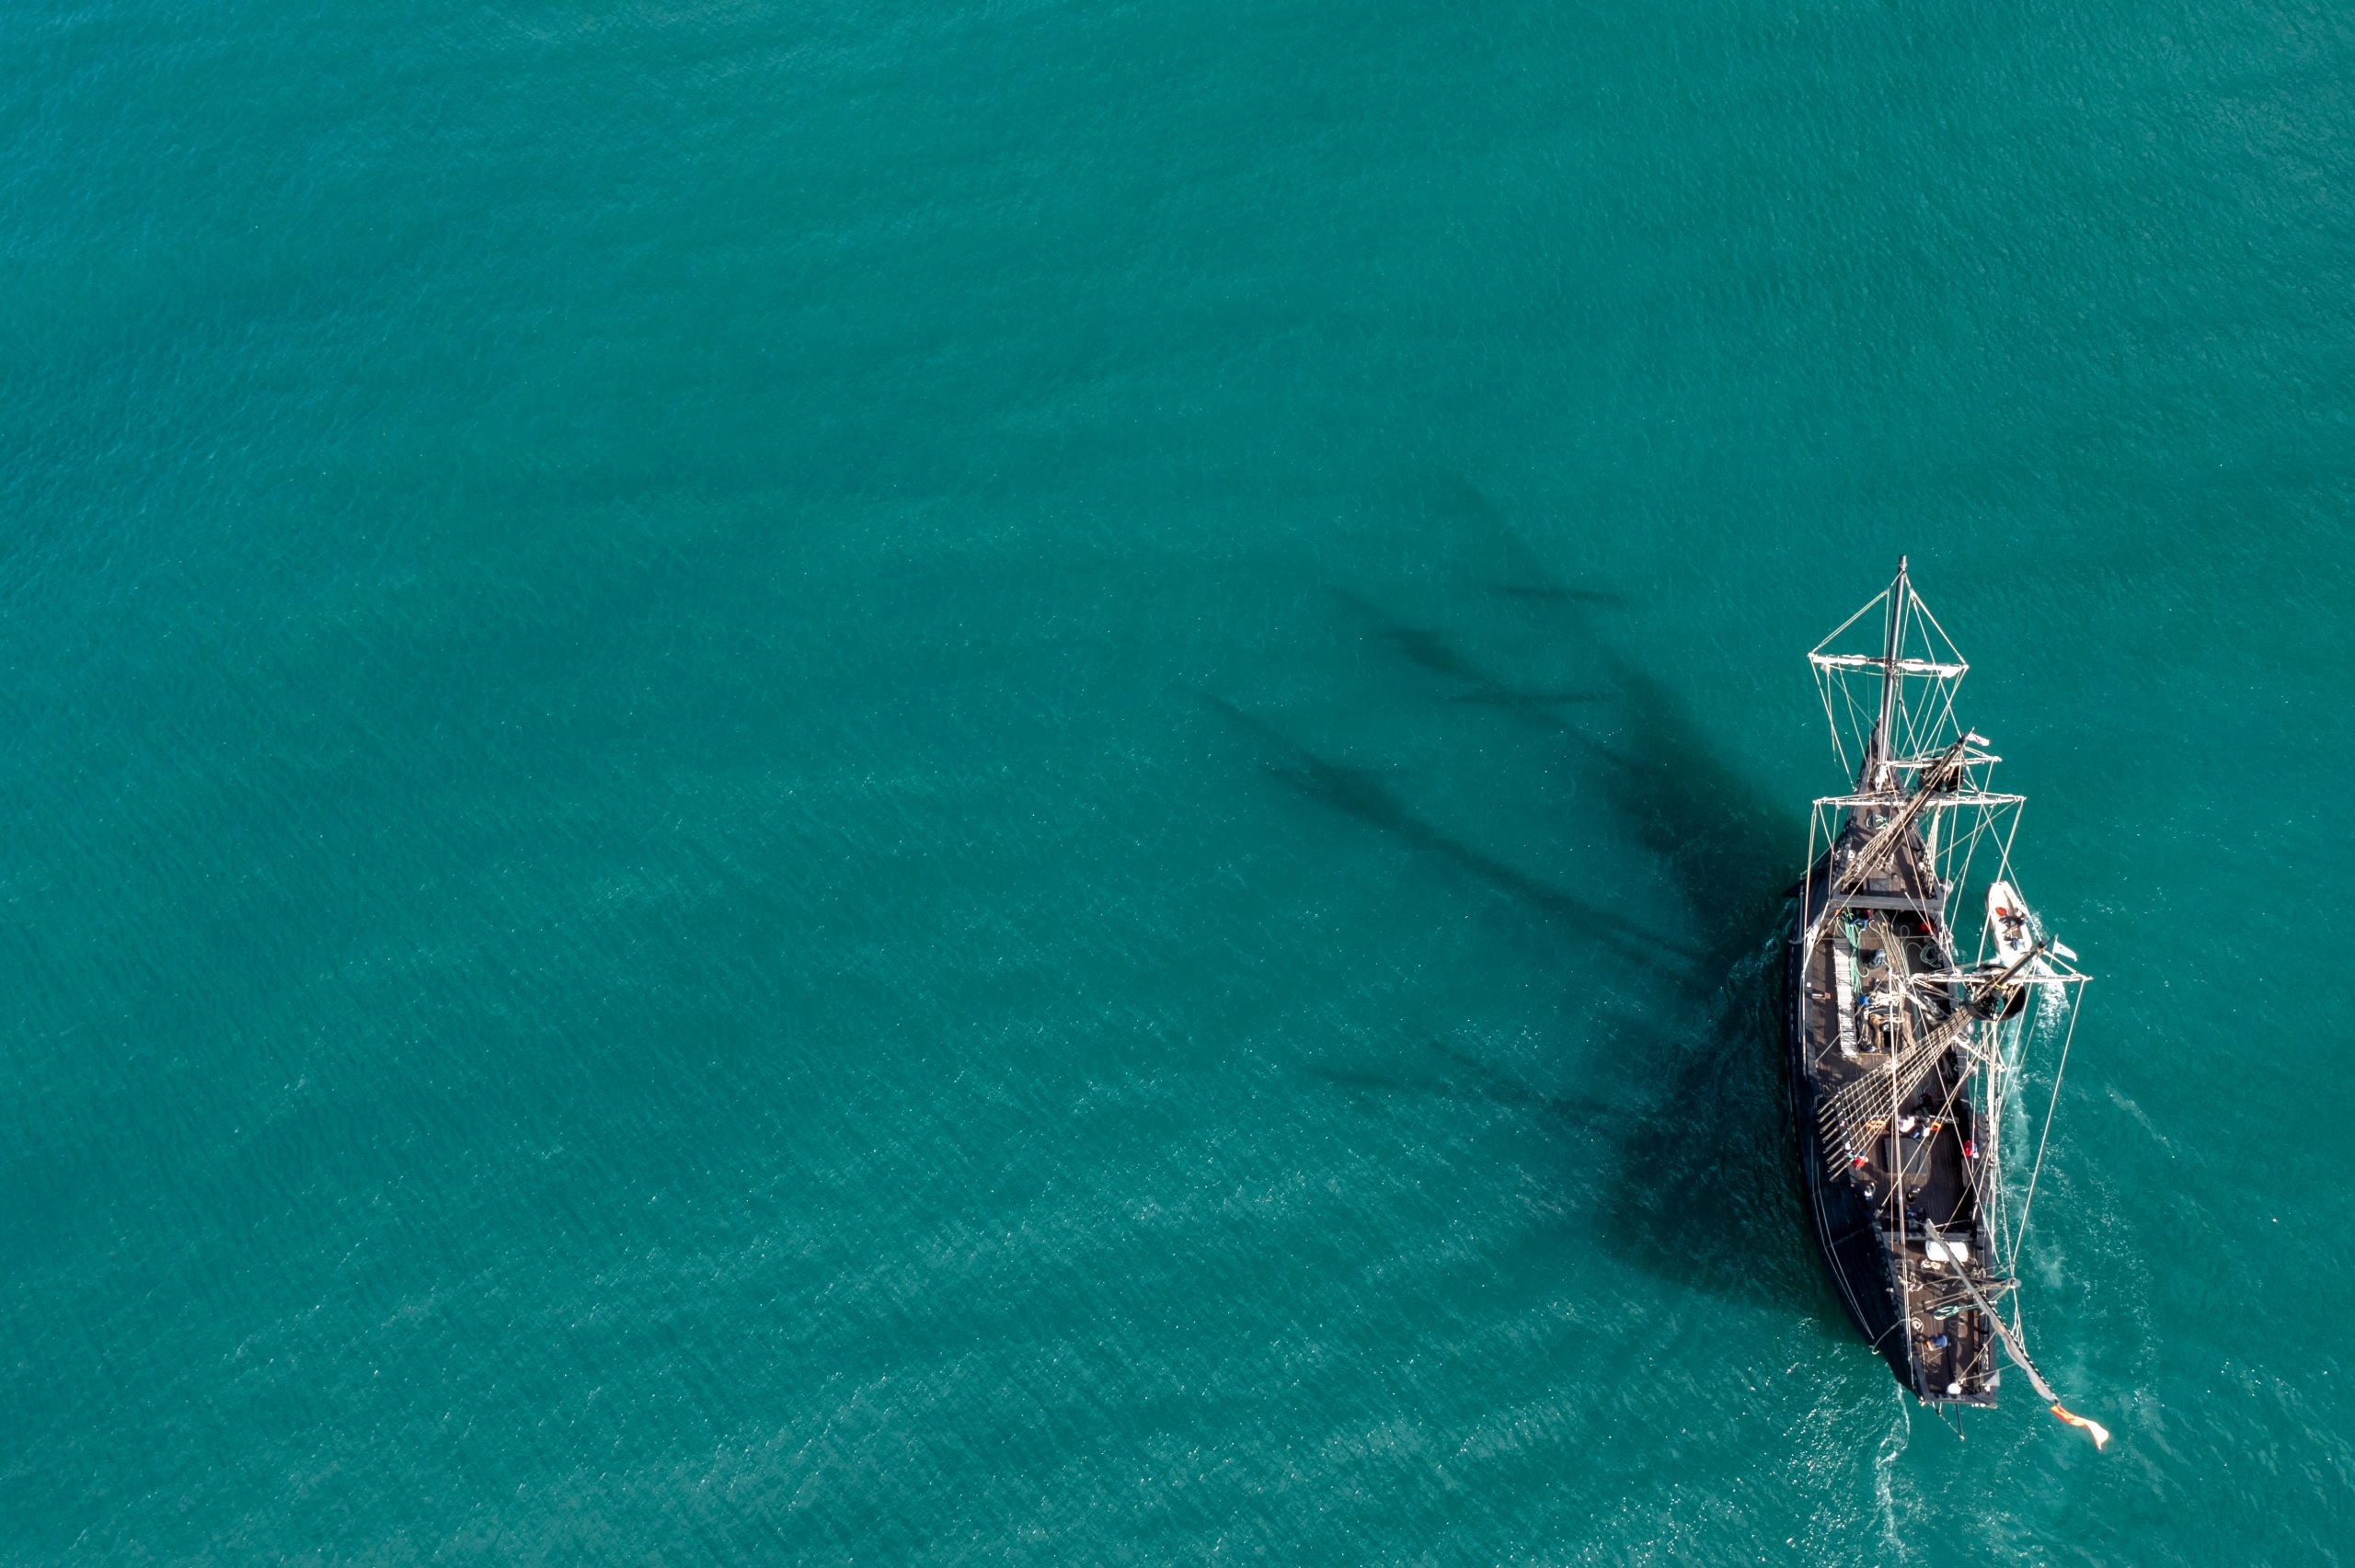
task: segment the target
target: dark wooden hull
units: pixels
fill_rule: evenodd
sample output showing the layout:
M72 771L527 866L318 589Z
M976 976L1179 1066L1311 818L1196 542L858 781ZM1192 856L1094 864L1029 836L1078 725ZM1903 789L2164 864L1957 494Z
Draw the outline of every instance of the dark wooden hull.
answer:
M1809 1067L1805 1012L1809 955L1802 944L1803 931L1796 922L1786 943L1783 1024L1792 1107L1798 1132L1803 1192L1815 1246L1842 1304L1856 1332L1887 1360L1900 1381L1910 1387L1915 1382L1900 1322L1891 1265L1871 1210L1852 1185L1827 1176L1827 1155L1820 1131L1818 1081ZM1800 910L1820 904L1829 870L1829 855L1816 864L1801 888Z
M1997 1379L1992 1356L1992 1328L1970 1302L1956 1269L1929 1260L1930 1233L1968 1245L1983 1261L1987 1244L1968 1169L1975 1114L1950 1065L1935 1070L1898 1107L1922 1118L1919 1140L1892 1133L1870 1138L1860 1153L1826 1149L1821 1099L1887 1057L1846 1056L1836 999L1839 982L1827 935L1812 951L1804 945L1807 911L1824 907L1830 856L1817 864L1798 889L1799 918L1786 947L1783 1022L1790 1091L1809 1222L1819 1254L1851 1322L1906 1388L1931 1403L1991 1405ZM1945 942L1920 861L1910 847L1890 879L1866 895L1891 911L1901 939L1914 946ZM1970 1265L1983 1292L1993 1288L1981 1260Z

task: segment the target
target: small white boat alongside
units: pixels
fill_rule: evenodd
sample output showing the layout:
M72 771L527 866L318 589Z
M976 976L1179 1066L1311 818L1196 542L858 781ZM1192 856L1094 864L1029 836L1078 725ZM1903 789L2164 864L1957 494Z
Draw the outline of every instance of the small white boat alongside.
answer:
M2029 956L2036 948L2037 938L2025 904L2010 883L1999 880L1990 885L1987 894L1988 929L1995 947L1997 967L2007 970Z

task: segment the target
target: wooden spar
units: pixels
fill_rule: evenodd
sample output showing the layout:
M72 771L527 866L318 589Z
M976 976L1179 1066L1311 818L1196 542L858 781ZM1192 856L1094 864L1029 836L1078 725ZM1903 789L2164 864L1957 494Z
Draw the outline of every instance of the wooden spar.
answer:
M1888 859L1937 795L1950 792L1952 785L1961 778L1970 738L1964 736L1952 742L1934 763L1925 768L1903 807L1858 851L1840 876L1832 891L1835 899L1853 894L1882 862Z
M2013 983L2016 978L2030 964L2042 956L2047 949L2048 943L2040 938L2029 951L2002 973L1976 988L1972 1001L1974 1005L1982 1007L2005 987Z
M1958 791L1933 801L1930 809L1984 807L1991 808L2024 804L2027 797L2021 795L1978 791ZM1817 807L1834 809L1901 807L1909 797L1899 794L1880 793L1818 797L1813 803ZM1971 759L1972 765L1992 759Z
M2090 1419L2077 1415L2066 1409L2059 1396L2035 1367L2015 1330L2005 1323L1970 1278L1967 1269L1957 1268L1956 1275L2015 1361L2027 1375L2033 1388L2047 1402L2056 1417L2088 1433L2099 1449L2104 1448L2111 1435L2107 1428ZM1936 1225L1924 1220L1924 1229L1933 1239L1943 1241Z
M1894 668L1902 675L1955 679L1968 673L1968 663L1907 658L1895 660ZM1862 654L1831 655L1811 652L1808 658L1818 668L1830 670L1888 669L1890 665L1882 658Z

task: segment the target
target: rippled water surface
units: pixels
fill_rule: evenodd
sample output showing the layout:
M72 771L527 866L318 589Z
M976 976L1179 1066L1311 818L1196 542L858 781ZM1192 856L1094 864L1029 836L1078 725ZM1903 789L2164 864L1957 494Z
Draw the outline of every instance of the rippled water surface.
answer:
M0 20L0 1558L12 1562L2301 1562L2355 1553L2347 973L2355 390L2355 28L2343 7L2291 4L1081 4L361 7L31 0ZM1974 667L1963 708L2032 799L2016 861L2050 926L2095 970L2023 1276L2044 1370L2119 1436L2101 1456L2014 1389L1958 1443L1851 1337L1803 1240L1767 1018L1775 916L1835 771L1801 653L1887 579L1899 551Z

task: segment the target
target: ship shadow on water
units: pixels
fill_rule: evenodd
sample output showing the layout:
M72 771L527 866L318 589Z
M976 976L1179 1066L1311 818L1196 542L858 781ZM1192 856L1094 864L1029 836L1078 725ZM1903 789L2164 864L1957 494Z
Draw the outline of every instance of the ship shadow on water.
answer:
M1794 877L1791 831L1750 783L1720 758L1677 697L1654 678L1610 660L1622 729L1614 746L1584 741L1619 825L1653 857L1679 899L1688 943L1699 951L1652 1015L1630 1025L1619 1047L1659 1086L1643 1109L1620 1129L1616 1169L1602 1219L1613 1251L1648 1272L1709 1293L1836 1318L1836 1308L1809 1251L1779 1036L1784 889Z
M1615 1059L1614 1083L1591 1096L1541 1093L1508 1070L1436 1040L1431 1076L1315 1068L1317 1077L1351 1092L1478 1095L1596 1139L1611 1151L1593 1188L1593 1219L1605 1250L1627 1265L1714 1297L1832 1321L1839 1314L1808 1249L1778 1037L1779 957L1786 888L1796 876L1795 825L1722 758L1672 690L1617 655L1587 619L1591 609L1617 600L1610 591L1517 582L1493 591L1545 621L1587 664L1575 689L1521 682L1491 670L1445 631L1398 621L1360 594L1336 592L1366 635L1421 675L1429 701L1490 713L1495 723L1534 726L1580 782L1607 803L1613 835L1655 865L1678 913L1673 930L1642 929L1600 890L1590 894L1511 864L1414 807L1389 771L1332 761L1216 696L1204 700L1258 739L1265 773L1289 789L1504 892L1568 943L1597 951L1638 976L1647 1001L1640 1013L1617 1013L1608 1038L1581 1043L1587 1060Z
M1671 975L1678 965L1704 962L1704 956L1669 934L1643 930L1614 911L1522 870L1448 832L1409 806L1384 770L1338 762L1285 736L1277 727L1217 697L1206 695L1203 700L1235 724L1257 736L1272 757L1262 765L1267 775L1306 799L1391 836L1513 898L1529 911L1648 972Z

